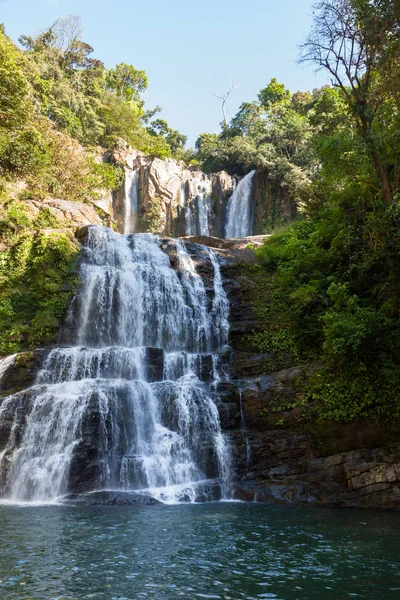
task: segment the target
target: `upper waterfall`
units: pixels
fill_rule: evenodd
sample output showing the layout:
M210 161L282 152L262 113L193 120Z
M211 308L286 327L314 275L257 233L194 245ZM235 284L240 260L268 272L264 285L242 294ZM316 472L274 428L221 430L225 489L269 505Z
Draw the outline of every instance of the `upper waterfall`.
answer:
M124 234L136 233L138 229L139 190L140 167L133 170L126 170L124 186Z
M126 147L114 150L113 159L120 167L124 175L124 181L120 188L113 191L112 195L111 210L107 208L108 222L114 223L118 231L126 235L131 233L148 232L174 237L189 235L224 237L226 205L232 193L234 179L227 172L207 173L195 165L171 158L162 159L144 155L142 152Z
M201 495L201 487L208 479L218 479L226 496L229 486L229 449L221 430L215 399L215 385L220 377L218 350L228 342L228 304L223 287L217 259L208 248L170 240L166 243L150 233L124 237L104 227L89 227L82 253L80 272L81 285L70 309L65 339L72 345L50 351L34 386L26 393L17 393L5 399L0 409L0 415L15 420L6 449L0 455L0 471L6 474L2 483L3 493L12 499L41 501L53 499L71 490L116 489L145 490L163 501L194 500ZM209 266L213 283L211 299L189 250L199 253ZM26 412L26 423L21 423L22 407Z
M239 183L235 189L229 201L227 211L226 238L237 238L249 236L253 234L254 211L253 206L253 195L252 191L253 179L256 171L254 169L244 177Z

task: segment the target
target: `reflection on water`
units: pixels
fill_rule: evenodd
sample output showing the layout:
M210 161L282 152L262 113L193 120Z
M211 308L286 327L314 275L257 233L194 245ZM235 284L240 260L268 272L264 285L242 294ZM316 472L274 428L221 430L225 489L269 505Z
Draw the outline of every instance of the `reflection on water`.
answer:
M211 598L236 599L274 598L280 600L338 600L350 598L368 598L372 600L399 599L400 592L400 515L357 511L335 511L227 503L140 508L120 507L73 508L53 506L35 507L0 506L0 598L78 600L89 598L98 600L185 599Z

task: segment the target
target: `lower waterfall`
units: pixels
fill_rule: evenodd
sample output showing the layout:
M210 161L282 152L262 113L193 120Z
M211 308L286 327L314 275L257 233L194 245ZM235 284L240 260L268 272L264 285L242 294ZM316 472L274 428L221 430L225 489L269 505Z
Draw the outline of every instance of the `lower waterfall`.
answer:
M253 234L254 213L252 188L253 184L253 178L256 172L254 169L244 177L237 185L229 201L227 209L226 234L225 238L237 238L249 236Z
M80 288L70 308L64 339L69 346L52 349L48 354L33 387L5 398L0 408L0 416L13 422L6 448L0 453L1 495L13 500L50 501L72 491L90 491L100 489L138 490L166 502L191 501L229 497L230 477L229 445L221 430L216 401L216 386L221 376L219 352L227 343L229 306L222 284L218 261L212 251L203 246L184 243L178 240L163 240L150 234L120 235L100 226L90 226L83 246L80 269ZM198 273L191 251L201 255L212 274L211 283L208 287Z

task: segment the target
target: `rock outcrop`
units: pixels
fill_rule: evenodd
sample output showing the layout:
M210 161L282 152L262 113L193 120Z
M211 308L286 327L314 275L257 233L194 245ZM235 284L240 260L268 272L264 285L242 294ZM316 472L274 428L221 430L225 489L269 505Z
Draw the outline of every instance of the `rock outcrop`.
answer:
M154 498L146 495L132 492L99 491L85 494L69 494L61 499L66 505L81 506L148 506L161 505L162 503Z
M33 384L38 370L44 357L48 351L43 349L38 349L34 351L21 352L6 358L0 359L0 397L28 387Z
M275 228L293 221L297 215L297 207L296 203L291 196L288 188L281 183L276 177L272 177L267 169L261 169L256 171L253 181L253 189L255 209L255 233L271 231Z
M127 202L129 202L132 190L133 173L138 172L136 193L138 197L138 216L134 232L151 232L175 237L184 235L225 237L228 202L240 178L223 171L211 174L204 173L195 165L187 166L181 161L148 157L141 152L134 150L121 139L112 154L113 161L125 168L125 181L121 188L113 192L113 204L112 221L116 223L118 231L123 232ZM277 226L291 221L296 217L297 207L287 187L276 177L269 173L267 169L259 169L255 173L252 183L254 226L255 233L270 231ZM103 200L102 209L107 203Z
M223 238L225 231L226 207L233 190L233 178L224 171L210 175L204 173L194 166L187 167L182 161L146 157L142 152L134 150L121 141L113 154L113 160L124 167L126 173L124 185L113 194L114 210L113 219L117 224L118 230L123 232L127 202L131 193L130 182L133 181L132 172L139 171L137 187L138 203L138 215L136 231L141 232L148 231L165 235L179 236L187 234L196 235L216 235Z
M59 199L48 198L43 200L31 200L26 202L28 213L35 219L41 210L46 209L65 227L74 227L86 225L97 225L102 224L102 220L96 211L93 206L80 202L75 202Z
M244 465L243 458L237 463L245 473L239 476L234 493L238 499L282 503L296 503L335 507L382 509L400 510L400 448L379 447L372 449L365 448L324 457L316 446L316 437L306 432L301 433L287 430L277 431L270 430L262 433L248 432L246 438L250 451L250 461ZM237 441L236 448L244 445L243 439Z

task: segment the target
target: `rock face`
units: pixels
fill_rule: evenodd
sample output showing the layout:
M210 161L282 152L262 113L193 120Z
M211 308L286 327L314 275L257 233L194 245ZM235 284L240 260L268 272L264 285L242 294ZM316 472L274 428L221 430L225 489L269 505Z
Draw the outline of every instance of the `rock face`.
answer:
M226 232L228 203L240 178L230 175L224 171L212 174L206 174L193 165L188 167L181 161L147 157L141 152L132 149L122 139L113 153L113 160L125 168L125 183L121 188L113 193L113 220L117 225L118 231L127 233L124 223L126 219L127 207L136 195L137 220L131 232L150 232L173 236L215 236L223 238ZM296 216L297 208L287 188L283 185L264 168L256 171L252 181L250 201L253 205L251 211L254 216L254 229L256 233L271 230L278 225L292 221Z
M227 256L222 272L230 304L230 353L227 359L229 382L221 382L219 388L219 410L222 426L230 435L234 452L235 478L233 489L235 498L249 501L308 504L322 506L400 510L400 444L385 426L375 423L319 423L310 419L310 407L303 400L309 379L320 365L307 365L277 369L276 357L268 354L256 354L246 346L246 335L258 329L260 325L253 310L254 286L248 267L251 262L248 252L233 249L216 249L219 254L236 252L235 257Z
M93 206L98 208L103 218L103 223L110 227L112 223L114 211L113 206L113 199L111 191L107 190L102 190L102 194L100 198L96 200L92 200L91 203ZM96 215L98 217L97 212Z
M267 169L257 170L253 179L253 189L255 208L255 232L271 231L275 227L288 223L294 220L297 214L297 205L291 197L288 189L271 176Z
M225 232L226 208L229 198L232 194L234 182L232 177L225 172L209 175L202 172L195 167L188 167L181 161L170 159L149 158L139 151L133 150L122 142L113 153L113 159L124 166L126 174L124 185L113 194L114 212L113 219L117 223L118 231L123 232L126 219L127 203L131 202L133 193L137 195L137 218L135 232L150 232L173 236L190 235L215 235L223 238ZM138 186L133 190L132 185Z
M262 434L249 433L248 441L251 451L250 463L245 474L241 476L235 487L235 495L238 499L284 503L298 503L336 507L382 509L400 509L400 449L395 450L387 448L364 449L323 457L315 446L315 440L312 435L284 431L266 431Z
M164 160L147 156L140 151L133 149L121 138L112 152L99 149L94 158L97 163L112 162L122 167L125 173L124 182L118 190L96 189L97 198L93 198L87 203L51 198L23 201L31 217L36 218L41 210L46 209L57 219L62 227L72 227L102 224L122 233L150 232L173 237L190 236L211 236L224 238L227 230L229 201L241 178L223 171L210 174L203 172L195 165L188 166L183 162L169 158ZM297 208L288 190L264 169L256 170L252 181L250 193L247 197L254 217L254 234L272 230L277 225L291 221L296 217ZM26 183L18 182L7 188L7 195L18 200L19 195L26 187ZM85 151L79 146L79 153ZM132 220L132 210L136 216Z

